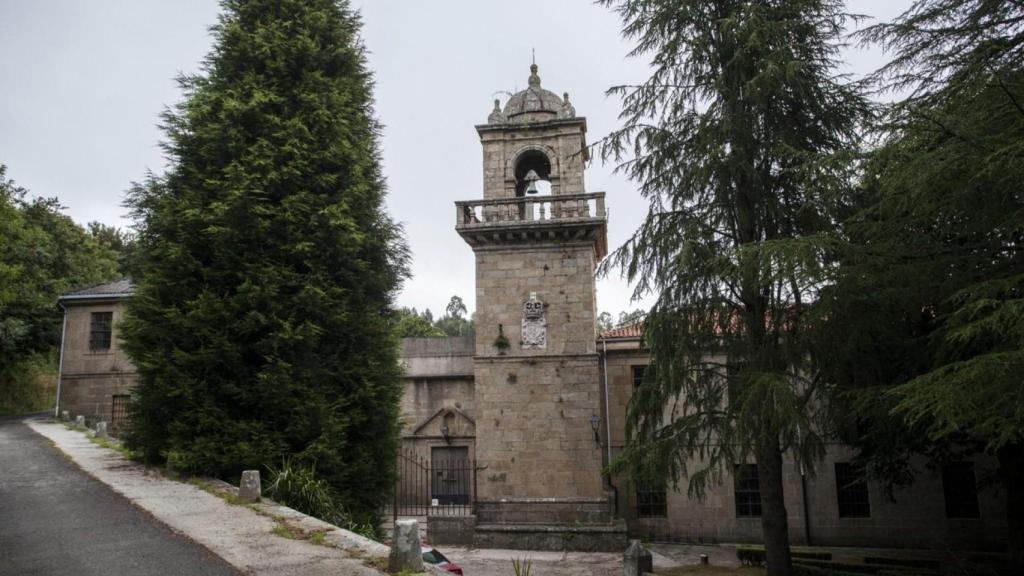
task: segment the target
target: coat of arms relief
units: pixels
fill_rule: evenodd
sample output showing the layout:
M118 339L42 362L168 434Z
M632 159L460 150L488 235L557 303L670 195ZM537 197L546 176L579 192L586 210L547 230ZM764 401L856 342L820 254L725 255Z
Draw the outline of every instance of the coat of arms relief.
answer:
M537 299L536 292L531 292L529 298L523 305L522 334L522 345L524 349L545 349L547 344L546 333L545 303Z

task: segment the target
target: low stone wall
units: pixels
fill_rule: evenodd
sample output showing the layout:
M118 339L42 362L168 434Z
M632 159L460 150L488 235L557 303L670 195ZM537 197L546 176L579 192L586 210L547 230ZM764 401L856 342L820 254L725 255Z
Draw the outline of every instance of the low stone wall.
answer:
M457 546L475 546L474 536L476 525L476 516L427 516L427 532L431 544Z
M476 503L476 511L480 524L503 523L570 524L605 524L611 521L611 501L607 498L514 498L516 499L481 500Z
M612 524L584 526L529 524L477 524L475 533L474 546L478 548L490 548L503 549L599 552L622 552L627 546L626 527L624 522L620 521Z

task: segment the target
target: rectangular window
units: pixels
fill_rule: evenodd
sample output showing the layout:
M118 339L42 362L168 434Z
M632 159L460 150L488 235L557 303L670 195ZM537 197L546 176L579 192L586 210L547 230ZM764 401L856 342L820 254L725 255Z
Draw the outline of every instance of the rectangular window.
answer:
M667 494L665 488L657 489L652 489L649 487L639 487L636 492L637 504L637 514L639 518L663 518L667 516Z
M957 462L943 466L942 473L947 518L980 518L980 514L978 502L976 480L973 463L969 462Z
M761 517L761 504L758 469L756 464L744 464L735 466L734 485L737 517Z
M90 332L90 351L102 351L109 350L111 346L112 330L112 312L93 312L91 315Z
M635 365L631 367L632 371L632 377L634 390L638 389L643 383L647 366L643 365Z
M870 503L867 485L863 477L863 468L852 463L836 463L835 468L838 508L838 513L840 518L870 518Z

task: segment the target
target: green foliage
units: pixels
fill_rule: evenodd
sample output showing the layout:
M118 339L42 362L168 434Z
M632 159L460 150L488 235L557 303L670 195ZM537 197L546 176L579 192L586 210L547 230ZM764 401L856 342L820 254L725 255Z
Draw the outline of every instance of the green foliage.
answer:
M391 302L406 272L408 255L399 229L386 213L378 143L380 127L373 116L372 77L367 69L358 16L344 0L224 0L218 24L213 27L214 45L200 74L179 79L186 98L163 116L170 165L166 174L152 177L130 190L129 202L136 220L135 247L139 281L121 332L140 377L127 444L151 461L165 461L192 474L228 477L290 457L297 467L312 468L352 518L372 523L391 488L398 445L400 376Z
M475 323L473 318L464 318L467 310L462 298L456 295L452 297L446 308L446 314L442 317L435 320L429 309L419 314L415 308L401 308L396 313L396 320L397 330L400 337L437 337L470 335L475 333Z
M614 327L613 323L612 316L609 312L603 311L598 315L597 320L597 327L598 333L602 333L612 329Z
M493 343L499 354L503 355L510 348L511 344L507 337L504 333L502 324L499 324L498 334L495 339Z
M765 553L763 547L747 546L737 546L736 553L738 560L745 566L763 566L765 561Z
M794 563L792 573L795 576L858 576L862 573L844 571L829 567L813 566L801 563Z
M931 559L915 558L879 557L872 557L870 556L863 559L866 564L871 564L909 568L917 568L935 572L939 571L943 564L938 560Z
M829 357L829 378L845 391L849 410L840 405L837 414L849 417L843 430L846 440L858 445L873 474L894 483L911 482L910 456L921 452L939 462L983 449L998 457L1000 468L996 476L1010 492L1024 485L1024 397L1019 376L1024 365L1024 204L1019 188L1024 176L1024 7L1020 3L979 0L920 0L897 21L868 28L864 36L893 52L893 60L873 77L880 89L906 90L910 95L890 107L878 128L880 145L868 164L860 200L862 209L846 223L849 242L840 261L838 283L820 299L833 327L821 333L822 357ZM1019 510L1008 510L1013 570L1024 571L1024 521Z
M737 557L741 564L747 566L763 566L765 563L765 550L763 546L749 546L743 545L736 548ZM832 553L827 551L809 550L791 549L790 554L794 560L799 559L819 560L828 561L832 560Z
M417 312L415 308L401 308L395 312L396 320L396 330L400 338L423 337L442 337L446 336L445 332L432 323L429 310L421 314Z
M647 314L647 311L640 309L636 310L620 312L614 327L618 328L628 326L642 322Z
M133 235L115 227L106 225L99 222L90 222L87 226L88 233L97 243L100 247L112 251L118 255L118 269L121 276L130 278L139 276L134 271L135 253Z
M317 476L315 466L304 466L285 458L280 467L268 466L268 481L262 492L268 497L294 509L332 524L373 539L379 536L376 531L374 519L364 519L360 522L355 519L346 511L333 490L327 482Z
M809 470L822 453L826 392L821 385L807 334L816 321L808 308L831 278L830 262L840 241L838 222L850 209L852 184L859 168L859 128L871 109L857 88L839 75L837 57L848 16L839 0L661 2L657 0L602 0L624 18L624 36L637 41L632 56L650 56L651 74L640 86L617 86L608 92L623 98L622 127L597 145L603 158L619 162L618 170L631 177L650 206L644 223L602 266L605 273L616 267L636 286L635 298L654 295L655 301L644 321L644 338L650 349L654 376L632 398L628 411L628 445L613 468L629 470L644 483L687 478L691 495L699 496L728 470L754 456L759 464L764 513L762 517L771 574L788 573L786 518L782 496L781 454L792 451Z
M56 398L57 367L56 350L45 353L37 353L14 362L0 369L0 415L31 413L53 408Z
M516 576L530 576L532 568L532 562L530 558L517 558L512 558L513 571Z
M116 279L118 254L115 249L103 245L64 214L57 200L50 198L29 198L28 191L6 178L6 167L0 164L0 413L35 411L52 406L56 368L56 352L60 337L62 314L55 302L60 295L71 290Z
M891 564L892 565L830 561L804 558L798 559L794 558L794 574L801 574L829 576L886 575L919 576L923 574L938 574L937 568L927 568L921 565L916 566ZM803 568L797 571L797 567Z

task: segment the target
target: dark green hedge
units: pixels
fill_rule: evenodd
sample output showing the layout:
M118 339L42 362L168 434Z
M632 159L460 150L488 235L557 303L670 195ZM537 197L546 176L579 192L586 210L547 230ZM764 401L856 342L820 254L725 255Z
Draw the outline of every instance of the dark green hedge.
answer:
M765 552L763 546L739 546L736 550L738 559L745 565L756 566L762 566L765 562ZM831 560L832 554L826 551L807 550L791 549L791 557L795 559L823 560L824 561Z

